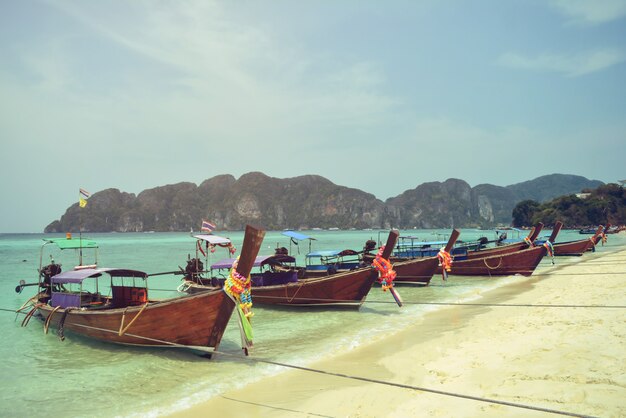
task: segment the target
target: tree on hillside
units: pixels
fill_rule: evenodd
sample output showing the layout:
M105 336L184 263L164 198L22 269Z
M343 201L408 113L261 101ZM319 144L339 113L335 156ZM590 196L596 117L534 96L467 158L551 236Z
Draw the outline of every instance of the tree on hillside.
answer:
M541 205L537 202L533 200L523 200L517 204L514 208L512 212L512 222L514 227L528 226L533 224L532 219L536 212L538 212Z
M529 226L541 221L546 225L553 225L557 221L561 221L567 226L582 226L597 225L609 223L619 225L626 223L626 188L616 184L605 184L593 190L585 190L588 196L582 199L574 195L565 195L541 204L531 200L526 200L517 204L512 213L514 226Z

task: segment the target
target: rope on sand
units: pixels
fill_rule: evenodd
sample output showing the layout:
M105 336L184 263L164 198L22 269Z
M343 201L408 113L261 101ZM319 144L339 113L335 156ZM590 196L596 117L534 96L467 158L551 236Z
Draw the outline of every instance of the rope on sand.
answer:
M176 348L185 348L212 354L218 354L238 360L248 361L267 364L331 376L395 387L453 397L488 403L554 414L566 416L587 418L592 416L564 411L505 401L440 390L417 386L398 383L329 371L300 366L247 356L244 357L239 354L235 354L218 351L210 347L196 346L189 346L127 333L126 335L145 340ZM117 334L119 331L79 324L73 324L76 326Z
M410 385L357 376L342 373L325 371L323 370L289 364L251 357L246 357L236 356L232 354L215 351L216 353L233 357L233 358L268 364L315 373L372 383L424 392L465 399L518 408L560 415L576 417L593 417L588 415L574 413L529 405L510 402L487 398L445 391Z
M465 306L497 307L522 307L545 308L597 308L620 309L626 309L626 305L578 305L556 304L517 304L495 303L474 303L466 302L468 303L458 302L433 302L409 301L404 304L424 305ZM377 303L390 304L390 301L366 301L366 303Z
M254 402L246 401L239 399L232 398L222 395L219 396L222 398L231 401L250 405L259 406L271 409L276 410L305 414L308 416L312 416L328 418L335 418L331 416L314 413L295 410L282 407L278 407L270 405Z

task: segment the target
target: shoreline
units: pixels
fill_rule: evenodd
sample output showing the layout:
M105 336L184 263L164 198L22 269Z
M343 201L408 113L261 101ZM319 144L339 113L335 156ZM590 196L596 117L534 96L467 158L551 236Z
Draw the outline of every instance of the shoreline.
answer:
M611 416L626 415L626 350L621 348L626 341L626 317L623 309L570 307L450 306L426 314L409 327L385 338L309 365L313 369L404 385L580 414ZM299 370L289 370L226 393L170 415L174 417L200 417L209 414L227 417L240 415L284 417L297 415L345 417L418 416L538 416L546 413L507 406ZM556 305L626 305L626 266L617 264L609 268L611 260L626 260L626 249L614 252L586 254L580 262L570 263L565 260L550 270L549 275L532 276L484 293L474 302L483 304Z

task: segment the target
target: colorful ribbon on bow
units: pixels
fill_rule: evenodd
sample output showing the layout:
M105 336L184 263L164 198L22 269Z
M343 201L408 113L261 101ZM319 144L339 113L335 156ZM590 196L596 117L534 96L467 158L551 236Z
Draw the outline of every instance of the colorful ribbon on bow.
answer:
M524 237L524 241L527 245L529 249L530 248L534 247L534 243L527 237Z
M595 237L590 237L589 239L591 243L591 251L594 252L595 252L596 242L596 237L594 236Z
M254 315L251 310L252 306L251 289L251 280L249 275L247 278L238 273L236 269L240 257L237 257L230 271L230 273L224 284L224 291L234 298L242 310L246 318L250 318Z
M372 266L376 269L379 274L378 282L381 283L383 291L389 290L399 307L403 306L403 302L401 297L394 287L393 281L396 277L396 273L388 259L383 258L382 254L383 254L385 246L382 246L379 250L375 258L372 263Z
M444 281L447 280L448 274L451 270L452 258L449 252L448 252L442 247L438 253L437 257L439 261L439 264L442 268L442 276Z
M385 246L381 246L375 258L372 263L372 266L379 272L379 276L378 280L381 284L384 292L393 287L393 281L396 277L396 273L393 268L389 260L382 257Z
M545 247L547 251L547 256L548 254L551 258L552 263L554 266L554 252L552 244L549 240L548 240L544 242L543 246Z

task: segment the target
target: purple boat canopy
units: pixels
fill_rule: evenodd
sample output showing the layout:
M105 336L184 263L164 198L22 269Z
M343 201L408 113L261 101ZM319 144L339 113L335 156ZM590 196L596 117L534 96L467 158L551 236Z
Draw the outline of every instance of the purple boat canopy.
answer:
M84 269L67 271L56 275L51 278L52 283L60 284L71 283L82 283L85 279L98 277L105 273L106 273L113 277L133 277L146 278L147 274L144 272L136 270L113 268L88 268Z
M256 256L253 266L257 267L269 264L277 264L286 262L289 263L295 262L295 258L291 256L285 255L271 255L267 256ZM233 263L235 262L236 258L228 258L219 261L211 265L211 269L228 269L232 268Z

